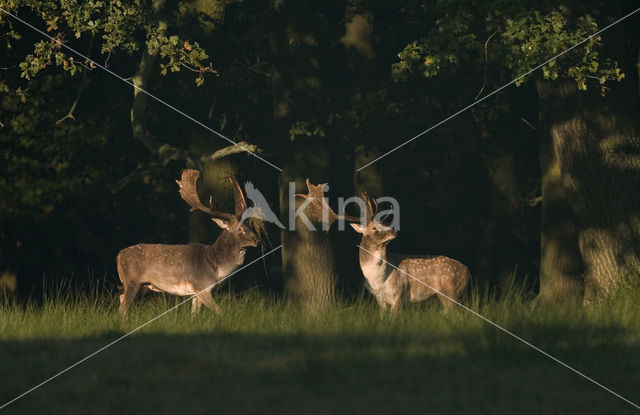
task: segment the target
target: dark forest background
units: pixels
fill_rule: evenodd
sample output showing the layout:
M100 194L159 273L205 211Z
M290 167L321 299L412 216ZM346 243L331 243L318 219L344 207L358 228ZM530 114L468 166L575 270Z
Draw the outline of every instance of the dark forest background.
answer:
M174 184L185 166L202 170L202 199L212 194L217 205L231 211L233 194L226 177L233 172L241 182L252 180L285 219L287 182L296 181L301 192L305 178L331 184L330 200L367 191L374 196L394 196L401 205L401 230L390 249L398 252L445 254L468 265L476 282L498 286L511 276L526 280L545 298L561 301L604 298L627 282L637 281L640 268L640 223L638 193L640 162L640 138L638 126L640 15L633 15L358 173L365 164L633 11L636 2L514 1L253 1L4 1L1 7L233 140L242 143L283 169L282 173L152 99L4 13L0 14L0 283L21 298L37 297L45 281L68 279L80 285L99 280L109 287L116 285L115 256L120 249L140 242L161 243L213 242L219 230L201 213L189 213ZM311 235L268 227L270 244L284 243L283 252L243 271L230 282L239 291L258 286L284 293L303 303L325 304L341 293L357 293L363 281L357 262L357 236L350 232ZM255 249L247 261L261 254Z

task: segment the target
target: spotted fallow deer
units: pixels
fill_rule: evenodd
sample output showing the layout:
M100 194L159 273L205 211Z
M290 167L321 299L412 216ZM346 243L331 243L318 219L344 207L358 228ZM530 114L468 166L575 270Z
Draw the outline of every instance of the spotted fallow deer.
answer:
M423 301L436 294L447 311L455 304L451 300L457 301L467 286L470 279L469 269L459 262L446 256L434 255L406 255L387 252L387 244L398 236L396 230L384 224L382 219L378 219L376 202L363 193L365 212L364 218L336 214L329 206L324 197L323 189L324 184L312 185L307 178L308 195L298 195L310 200L307 210L315 220L328 222L329 227L335 220L344 220L350 223L354 230L362 235L359 251L360 266L365 279L365 286L375 297L379 305L384 309L389 308L394 315L406 303Z
M244 262L246 248L258 246L258 239L255 233L239 221L243 213L248 207L239 184L234 177L230 175L230 180L233 187L235 200L235 215L213 210L211 196L209 200L210 208L203 205L198 196L196 183L200 173L196 170L188 169L183 171L181 180L177 181L180 195L191 207L191 211L199 210L212 216L212 220L224 230L212 245L194 243L182 245L139 244L121 250L116 259L119 276L125 290L120 296L119 312L124 316L138 293L142 290L150 290L183 296L194 295L192 302L192 313L197 313L203 304L219 313L219 307L212 298L211 291L213 285L227 276Z

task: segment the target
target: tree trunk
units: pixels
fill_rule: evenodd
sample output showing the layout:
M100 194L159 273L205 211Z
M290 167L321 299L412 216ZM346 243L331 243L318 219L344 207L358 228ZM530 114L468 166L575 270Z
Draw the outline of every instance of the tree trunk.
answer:
M541 190L542 199L539 278L540 282L540 297L545 300L552 301L580 300L583 296L584 285L582 273L582 262L578 245L578 236L574 221L574 215L564 187L560 170L560 163L553 150L550 133L550 117L553 117L553 102L549 102L549 94L545 92L554 86L547 81L538 80L536 84L540 98L539 105L540 110L538 127L540 144Z
M637 281L640 270L640 219L638 189L640 178L640 132L635 119L637 112L637 96L624 84L613 85L613 89L603 98L597 95L593 89L586 92L577 91L574 81L570 80L551 81L539 81L538 88L541 102L548 108L549 132L552 140L553 152L558 161L562 185L575 216L579 247L585 267L585 301L605 298L626 282Z
M137 71L133 77L131 82L137 87L132 90L134 96L130 116L133 137L144 145L148 150L154 154L158 154L160 146L153 135L149 130L146 124L146 110L149 97L140 90L149 90L148 81L150 74L156 65L158 49L148 50L145 47ZM154 15L158 16L165 4L165 0L154 0L152 6ZM156 26L159 32L165 32L167 25L165 21L158 18Z
M289 182L295 182L297 191L304 191L304 180L308 177L315 182L324 182L329 179L331 170L329 147L326 142L328 133L331 107L331 74L336 64L331 60L336 28L332 20L339 2L330 2L271 0L271 43L274 68L272 76L274 115L274 130L284 171L280 178L280 204L282 217L289 217ZM334 304L337 281L334 253L330 236L327 232L310 230L298 219L294 230L282 230L283 287L287 297L305 309L318 311Z
M319 224L313 223L318 228L314 231L307 228L299 218L295 222L295 230L284 229L281 234L283 247L282 252L283 287L287 297L305 310L320 311L332 305L335 300L335 294L338 277L335 268L334 252L330 234L320 229ZM284 170L280 178L280 195L281 217L289 217L289 182L295 182L297 190L304 191L304 178L309 176L312 181L319 182L328 176L326 158L320 157L315 160L303 156L299 158L301 164L293 162L284 165ZM296 143L296 148L303 154L309 151L309 143ZM313 163L325 159L324 163ZM300 202L298 198L296 205Z
M375 164L355 175L355 166L361 166L379 154L370 149L370 136L365 129L353 126L365 124L359 118L360 114L352 114L341 131L336 131L337 142L333 149L333 165L331 181L332 194L345 197L358 196L364 190L374 197L383 196L382 178ZM371 90L377 90L379 81L374 63L375 53L373 39L373 13L362 8L367 6L356 0L347 0L346 5L343 36L339 40L343 48L342 54L350 82L340 87L343 96L365 96ZM363 289L363 276L360 268L357 244L360 240L360 235L355 233L347 226L346 230L337 234L335 246L341 286L346 295L357 295ZM351 106L351 99L343 101Z

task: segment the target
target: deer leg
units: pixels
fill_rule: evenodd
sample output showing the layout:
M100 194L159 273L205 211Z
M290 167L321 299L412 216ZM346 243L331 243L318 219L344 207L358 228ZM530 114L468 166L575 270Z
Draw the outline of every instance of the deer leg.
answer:
M191 314L194 315L198 313L203 303L198 297L197 295L193 297L192 301Z
M197 296L202 303L208 308L214 310L216 314L221 314L221 312L220 308L217 303L213 300L211 292L211 289L198 293Z
M443 305L445 314L451 311L455 306L455 302L450 299L449 298L453 298L455 297L450 296L447 293L448 298L439 293L437 293L438 298L442 304Z
M125 317L128 309L132 303L136 296L140 288L140 285L131 283L124 286L124 293L120 295L120 302L119 311L123 318Z
M391 305L390 310L392 316L397 316L399 312L402 307L402 302L398 300L398 301Z
M395 288L393 292L393 296L391 300L390 307L390 311L392 316L397 316L403 305L408 298L408 290L409 288L408 283L405 278L402 278L402 275L398 272L394 272L390 277L389 283L393 283Z
M386 316L388 308L388 306L385 302L380 299L376 298L377 303L379 307L379 315L380 319L382 319Z

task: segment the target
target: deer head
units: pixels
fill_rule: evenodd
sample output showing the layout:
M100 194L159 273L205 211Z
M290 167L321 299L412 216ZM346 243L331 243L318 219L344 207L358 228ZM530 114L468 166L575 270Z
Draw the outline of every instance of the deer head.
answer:
M213 205L212 197L209 198L209 207L203 205L197 193L197 180L200 174L199 170L189 169L185 169L182 174L181 180L175 180L178 183L180 196L191 206L191 211L199 210L212 216L212 220L230 236L236 241L237 245L241 247L252 246L254 247L258 245L258 239L254 232L240 221L243 213L247 208L247 204L239 184L233 175L228 176L234 190L235 208L235 212L232 214L214 210Z
M306 182L308 194L295 194L310 201L307 210L314 219L318 221L325 222L330 226L337 220L344 220L350 223L353 229L357 232L363 235L363 242L366 241L377 246L386 245L397 236L397 231L390 226L384 224L385 217L379 221L375 219L378 212L378 207L376 201L368 196L366 192L361 193L365 205L365 209L363 217L357 217L336 214L328 204L324 196L323 189L325 184L313 185L307 177Z
M376 246L384 246L397 237L397 231L384 223L385 218L381 218L380 221L375 220L378 210L378 206L374 199L369 198L366 192L363 192L362 197L366 206L366 224L350 223L350 224L355 231L363 235L363 242L365 241Z

